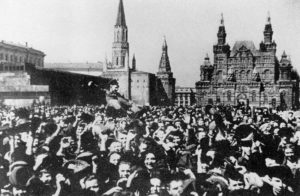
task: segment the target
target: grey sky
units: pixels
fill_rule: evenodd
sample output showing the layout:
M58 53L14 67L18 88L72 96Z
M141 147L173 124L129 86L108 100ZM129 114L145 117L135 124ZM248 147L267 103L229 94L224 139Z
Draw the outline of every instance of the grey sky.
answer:
M200 71L199 67L207 52L212 60L212 46L217 40L216 34L219 24L220 16L223 12L227 34L227 42L232 46L236 40L253 40L257 48L263 37L263 29L266 22L267 13L269 10L274 33L273 37L277 44L277 56L280 57L284 49L290 55L294 66L300 71L300 1L294 0L124 0L124 5L129 35L130 51L130 57L135 53L137 62L137 69L153 72L157 71L161 54L162 38L166 36L169 48L169 54L172 70L177 80L177 85L186 86L193 86L199 78ZM119 0L1 0L0 9L0 39L17 43L29 42L29 45L46 53L45 62L89 62L104 61L105 55L111 60L111 50L113 39L113 29L116 19L118 4Z

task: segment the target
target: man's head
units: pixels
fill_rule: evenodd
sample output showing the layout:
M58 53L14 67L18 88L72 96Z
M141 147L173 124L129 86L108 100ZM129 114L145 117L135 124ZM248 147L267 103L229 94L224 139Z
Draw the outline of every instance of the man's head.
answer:
M119 153L115 152L113 153L109 156L109 162L114 165L118 165L119 161L120 161L121 155Z
M120 162L118 170L119 174L119 177L122 178L128 178L130 176L131 172L131 164L132 163L123 161L121 162Z
M121 142L117 141L114 141L110 144L109 149L110 153L115 152L120 153L122 150L122 146Z
M90 191L96 193L98 193L100 189L99 186L98 180L97 180L96 176L92 175L91 175L87 177L85 181L85 188Z
M114 80L110 82L110 90L109 88L110 92L118 92L119 88L119 85L117 81L115 80Z
M292 159L290 158L294 157L295 153L294 147L290 145L287 145L285 149L284 150L285 157L288 159Z
M228 189L232 191L235 190L239 190L244 189L245 184L243 178L242 174L241 176L240 176L237 178L229 178L229 185Z
M150 179L150 189L149 193L155 195L153 194L157 194L159 195L161 191L161 185L162 183L160 179L156 177L154 177Z
M288 182L293 178L291 171L289 168L282 166L276 166L268 168L268 175L271 179L271 182L274 196L275 195L281 195L285 188L285 187L289 186Z
M168 192L170 196L181 196L184 190L183 184L183 180L181 179L174 179L170 181L169 186Z
M52 181L52 177L50 171L46 170L41 170L39 174L39 178L42 183L46 185L50 185Z
M127 138L127 133L123 132L118 132L117 139L122 145L123 146L125 146Z

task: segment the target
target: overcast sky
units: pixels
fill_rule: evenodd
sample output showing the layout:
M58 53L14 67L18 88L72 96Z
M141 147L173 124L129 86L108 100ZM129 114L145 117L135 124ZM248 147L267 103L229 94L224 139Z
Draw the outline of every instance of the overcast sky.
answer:
M195 82L199 80L200 67L207 52L212 60L212 48L217 40L216 34L219 26L221 13L223 12L227 34L227 41L232 48L236 40L253 40L257 49L262 38L268 10L270 14L274 33L273 37L277 44L277 56L280 57L284 49L290 55L294 66L300 71L300 1L296 0L124 0L126 19L129 34L130 56L135 53L138 69L154 73L157 72L160 58L163 36L166 36L169 49L169 56L172 70L177 80L177 85L184 86L194 86ZM104 61L106 53L109 60L111 58L114 26L116 19L119 0L1 0L0 7L0 39L24 44L26 42L31 46L46 53L45 62L91 62Z

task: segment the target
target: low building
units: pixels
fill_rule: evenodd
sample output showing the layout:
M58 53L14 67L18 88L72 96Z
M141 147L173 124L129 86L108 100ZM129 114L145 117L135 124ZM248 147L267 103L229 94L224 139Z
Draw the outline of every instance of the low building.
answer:
M20 45L2 41L0 43L0 100L1 104L17 106L18 107L31 105L34 100L42 100L48 103L50 99L49 94L49 85L35 85L31 84L31 77L25 70L25 64L29 63L36 67L43 67L45 54L41 51L31 48L26 45Z
M0 72L11 71L23 71L24 69L25 63L29 63L39 67L43 67L44 65L44 59L45 55L43 52L27 46L27 42L26 45L16 44L4 41L0 41Z
M103 63L101 62L92 63L94 62L79 63L75 63L75 62L73 63L45 63L45 68L53 69L62 71L74 73L87 75L98 76L102 75L103 71Z
M195 104L196 103L196 99L195 95L196 89L191 87L176 87L175 90L175 104L173 105L180 106L190 106Z

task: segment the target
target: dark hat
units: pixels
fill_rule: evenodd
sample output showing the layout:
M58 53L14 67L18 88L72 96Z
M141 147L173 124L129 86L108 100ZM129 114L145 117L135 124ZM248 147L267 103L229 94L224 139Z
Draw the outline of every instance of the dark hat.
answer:
M113 79L109 81L108 84L111 85L119 85L117 80Z
M292 174L291 170L287 167L283 166L276 166L268 168L267 173L271 178L274 177L278 178L285 182L290 180L291 178L292 180Z
M27 181L29 180L33 173L31 168L30 167L27 162L23 161L17 161L13 163L12 163L10 167L10 170L11 172L9 176L9 180L10 182L13 186L22 187L26 186Z
M240 141L242 140L244 141L248 139L246 138L248 138L250 134L255 134L256 132L256 130L252 127L249 125L243 124L237 127L235 132L235 136L239 142Z
M209 110L214 107L211 105L206 105L205 108L205 113L208 114L209 114Z
M293 136L293 130L291 128L287 127L282 127L284 128L280 128L279 132L278 130L278 135L281 137L288 137L289 138Z

